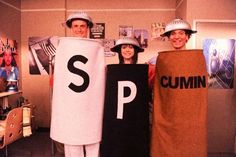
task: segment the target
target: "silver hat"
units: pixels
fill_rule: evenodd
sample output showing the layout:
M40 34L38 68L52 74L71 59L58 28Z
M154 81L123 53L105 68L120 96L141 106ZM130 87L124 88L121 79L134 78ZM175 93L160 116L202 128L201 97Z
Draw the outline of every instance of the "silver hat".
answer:
M140 47L139 43L138 42L135 38L128 37L125 37L118 39L116 42L115 46L111 48L111 51L115 52L119 52L117 53L121 52L121 45L125 44L129 44L134 46L134 47L137 51L138 52L144 52L144 49Z
M165 28L165 32L162 34L160 35L163 37L167 36L169 32L170 33L171 31L178 30L186 30L190 32L192 34L198 32L196 31L191 29L191 27L189 23L188 22L181 19L174 19L174 20L167 24Z
M83 12L79 12L69 15L66 21L61 24L65 27L71 28L71 26L72 20L76 19L81 20L83 20L87 22L90 29L91 28L93 27L93 23L91 18L90 15L89 17L87 13Z

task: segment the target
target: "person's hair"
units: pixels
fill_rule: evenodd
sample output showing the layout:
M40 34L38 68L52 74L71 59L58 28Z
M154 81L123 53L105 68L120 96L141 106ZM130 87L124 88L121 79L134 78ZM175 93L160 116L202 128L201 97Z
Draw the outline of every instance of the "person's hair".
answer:
M134 49L134 54L132 58L132 64L137 64L138 58L138 52L136 47L134 46L133 45ZM121 48L120 47L120 52L118 54L119 60L119 64L124 64L124 57L123 57L121 52Z
M186 32L184 33L190 38L192 34L192 31L190 30L182 30ZM168 32L167 31L166 35L169 39L170 36L172 31ZM174 30L173 29L173 31L174 31Z
M188 36L190 38L192 34L192 31L190 30L185 30L185 32Z
M71 28L72 26L72 22L77 20L81 20L86 22L87 23L87 27L89 27L88 21L84 19L78 18L75 18L71 19L71 20L67 22L68 27Z
M17 65L16 61L13 54L12 56L11 54L12 58L11 65L15 67L17 67ZM5 59L4 56L2 62L1 67L5 67L6 65Z

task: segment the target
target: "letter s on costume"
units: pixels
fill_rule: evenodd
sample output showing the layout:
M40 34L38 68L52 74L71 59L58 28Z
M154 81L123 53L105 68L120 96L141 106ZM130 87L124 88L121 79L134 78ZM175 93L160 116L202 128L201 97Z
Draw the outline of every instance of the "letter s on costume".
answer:
M70 72L80 75L84 80L84 83L80 86L75 85L74 83L70 83L68 87L75 92L77 92L77 93L85 91L89 85L90 79L89 80L89 75L84 71L75 67L74 66L74 62L79 61L85 64L88 60L87 58L81 55L76 55L72 57L71 57L69 61L68 62L67 67Z

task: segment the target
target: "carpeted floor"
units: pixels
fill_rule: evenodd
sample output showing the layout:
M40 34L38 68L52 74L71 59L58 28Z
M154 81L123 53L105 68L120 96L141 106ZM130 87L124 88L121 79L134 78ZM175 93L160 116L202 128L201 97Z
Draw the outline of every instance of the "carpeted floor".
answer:
M236 154L232 153L208 153L208 157L236 157Z
M52 157L50 156L59 157L64 157L64 154L54 151L55 152L53 155L52 143L51 139L49 137L49 131L45 130L39 130L41 131L37 131L34 133L29 137L22 138L16 141L8 146L8 157ZM0 157L4 157L5 151L4 152L5 149L1 150L0 151Z

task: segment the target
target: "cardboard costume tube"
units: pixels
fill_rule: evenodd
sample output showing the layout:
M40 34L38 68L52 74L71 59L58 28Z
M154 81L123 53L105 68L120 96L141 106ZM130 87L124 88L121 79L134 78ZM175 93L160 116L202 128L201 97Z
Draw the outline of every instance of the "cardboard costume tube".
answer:
M149 131L148 96L148 65L136 64L116 64L112 65L107 65L107 74L105 100L104 109L103 130L101 148L101 157L143 157L149 155Z
M160 52L160 53L157 59L156 68L156 74L154 84L154 106L153 121L151 143L151 157L207 157L207 80L207 74L205 61L202 50L182 50L180 51L174 51Z
M52 107L51 130L50 135L53 140L63 143L73 145L84 145L97 143L101 141L103 112L105 88L105 65L103 48L99 42L91 39L85 39L73 37L62 37L57 50L55 61L54 80Z

